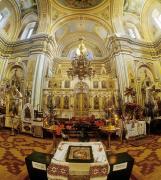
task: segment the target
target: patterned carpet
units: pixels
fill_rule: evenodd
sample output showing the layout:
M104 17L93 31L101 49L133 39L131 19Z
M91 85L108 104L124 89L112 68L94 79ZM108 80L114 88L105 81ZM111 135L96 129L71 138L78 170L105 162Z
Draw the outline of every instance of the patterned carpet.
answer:
M128 152L135 160L132 175L132 179L135 180L159 180L161 176L161 137L159 136L154 135L156 136L151 135L136 141L136 144L133 140L132 146L130 142L122 144L121 144L117 142L112 142L112 148L113 152L119 153L120 152ZM141 143L137 142L140 141L141 141ZM140 147L139 145L140 143Z
M3 177L3 180L10 180L8 179L17 180L23 180L26 176L27 174L25 162L25 157L32 153L33 151L46 152L46 153L50 151L52 147L52 140L40 139L24 135L22 135L10 136L10 131L2 131L1 129L0 134L0 176Z
M2 131L1 129L0 134L0 177L3 177L3 180L10 180L8 179L17 180L23 180L27 179L27 172L25 162L25 157L32 153L32 151L36 151L49 153L52 149L52 140L40 139L25 135L21 135L11 136L9 131ZM159 180L161 176L161 136L156 136L151 135L132 143L131 142L120 144L120 142L112 140L111 145L112 150L114 153L127 152L135 159L134 165L132 173L131 180Z

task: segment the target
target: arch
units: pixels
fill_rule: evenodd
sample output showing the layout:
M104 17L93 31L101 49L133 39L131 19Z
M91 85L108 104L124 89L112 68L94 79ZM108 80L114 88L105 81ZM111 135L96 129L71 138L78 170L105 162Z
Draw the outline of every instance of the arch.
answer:
M50 34L53 34L55 38L55 34L58 29L64 25L74 20L78 20L79 21L81 19L83 19L83 21L87 21L88 20L96 22L98 24L103 27L110 33L112 33L112 29L108 22L101 18L90 14L73 14L60 18L57 20L56 21L51 27L50 32Z
M128 13L127 12L123 19L125 20L123 20L124 24L124 28L125 34L128 34L131 38L142 39L140 24L139 17L134 14Z
M141 65L140 65L137 71L137 78L141 69L146 70L147 70L149 74L151 79L154 81L155 78L151 67L150 67L145 64ZM151 75L150 76L150 74L151 74Z
M11 41L15 40L19 31L20 27L21 13L20 9L15 1L11 0L0 1L1 6L0 7L0 11L5 8L8 9L10 15L5 24L3 28L2 28L0 33L3 38L7 40Z
M30 13L29 13L25 15L24 16L21 22L23 23L21 23L21 27L20 29L18 38L21 39L26 39L26 37L25 37L28 30L26 29L26 33L25 31L24 33L25 29L26 28L28 27L26 26L30 26L27 28L31 28L33 29L33 33L35 33L37 29L38 23L38 18L36 13L32 12ZM30 30L30 34L32 34L31 32ZM34 23L36 24L33 24Z
M123 17L123 10L124 0L119 0L119 1L117 0L113 0L112 8L112 12L111 16L113 28L114 29L114 33L120 34L120 35L124 34L123 21L122 23Z
M95 57L101 57L106 55L106 50L105 45L101 39L97 36L91 33L72 33L67 35L61 42L60 41L57 49L59 54L63 56L68 56L69 52L73 49L78 47L79 41L78 43L79 38L83 36L85 40L84 41L87 49L91 50L93 53Z
M155 74L153 68L148 65L148 64L142 62L138 64L136 68L137 69L136 76L138 79L138 71L142 68L146 68L152 73L153 79L154 80L155 78Z
M141 23L143 34L144 34L144 38L147 42L148 41L152 42L156 40L154 34L155 30L153 28L152 21L151 23L152 19L151 18L152 12L155 8L159 8L161 11L161 3L158 2L160 1L154 0L148 0L147 2L146 0L144 6L141 16L140 20L141 19L140 25Z
M23 107L21 116L22 120L22 121L26 121L26 119L31 119L28 121L33 121L34 119L34 111L33 107L30 103L26 103ZM26 111L26 109L30 111L29 112L27 112L31 114L27 114L30 115L30 117L28 116L27 118L26 115L27 115L26 113L25 109Z
M33 22L30 22L25 26L23 30L20 38L21 40L28 39L31 37L34 32L35 30L36 32L36 23L38 22L35 21L31 21Z
M19 62L20 63L12 64L8 64L8 66L6 70L5 79L8 79L9 77L9 75L10 71L16 68L21 68L23 70L24 74L25 77L25 75L27 70L26 65L27 64L23 63Z
M16 85L17 89L23 94L24 92L24 87L23 89L25 76L26 72L26 69L25 64L24 66L22 62L21 64L12 64L7 66L9 67L7 67L4 81L9 85L12 86L12 85Z

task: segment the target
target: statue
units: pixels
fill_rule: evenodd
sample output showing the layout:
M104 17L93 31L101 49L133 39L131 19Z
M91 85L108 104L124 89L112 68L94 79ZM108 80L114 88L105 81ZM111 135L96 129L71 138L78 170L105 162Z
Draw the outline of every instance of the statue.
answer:
M47 98L47 108L48 108L50 113L52 113L54 108L53 97L52 93L49 93L48 97Z
M7 100L9 104L9 110L10 114L15 115L13 116L17 115L20 115L22 108L22 95L18 90L16 87L17 86L12 86L8 89L7 94Z
M28 87L25 93L25 103L31 103L31 92L32 91L28 90Z
M145 90L145 104L144 102L145 108L145 115L146 117L150 117L152 120L154 117L154 109L155 105L154 94L152 93L154 93L153 89L154 91L154 86L152 85L151 87L150 85L149 83Z
M70 97L66 96L64 98L64 109L69 109L69 98Z
M11 135L15 135L14 129L16 128L17 129L19 128L21 116L22 108L22 95L18 90L16 86L15 85L13 86L7 86L6 93L6 118L5 125L6 127L10 127L12 128L11 133Z
M99 109L99 100L98 96L95 96L94 99L94 109Z
M25 118L31 118L31 113L29 107L26 107L25 112Z

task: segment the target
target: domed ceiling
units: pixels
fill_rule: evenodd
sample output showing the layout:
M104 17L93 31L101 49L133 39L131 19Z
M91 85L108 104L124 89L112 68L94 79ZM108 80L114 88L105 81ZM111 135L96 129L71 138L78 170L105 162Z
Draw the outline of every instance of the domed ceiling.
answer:
M70 8L81 9L91 8L96 6L104 1L105 0L57 0L58 3L62 5Z

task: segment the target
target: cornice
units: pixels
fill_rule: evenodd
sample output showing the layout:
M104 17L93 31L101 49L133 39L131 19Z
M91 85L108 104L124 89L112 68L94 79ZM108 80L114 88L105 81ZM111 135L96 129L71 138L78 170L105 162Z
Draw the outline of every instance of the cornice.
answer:
M27 57L33 54L39 54L44 53L50 57L52 59L58 54L54 53L56 52L56 47L52 37L44 34L40 34L36 35L33 35L32 38L21 41L23 40L21 40L14 42L9 42L4 39L1 36L0 39L0 49L1 57L8 57L12 58L21 57Z
M145 59L154 60L159 57L160 59L161 57L161 39L154 43L152 43L142 42L137 40L137 41L124 37L118 37L114 35L110 37L108 42L106 46L107 52L107 59L111 59L110 60L117 55L124 54L133 56L135 58L140 58Z
M52 36L51 36L44 34L36 34L38 35L33 35L32 38L24 40L20 40L15 42L9 42L4 39L0 36L0 53L1 57L8 57L12 58L21 57L27 57L33 54L38 54L45 53L51 59L62 59L59 56L57 48L58 48ZM106 63L110 61L116 56L120 55L121 54L128 55L132 56L137 59L138 58L150 60L154 60L161 59L161 37L157 42L151 43L143 42L139 41L135 41L131 39L124 37L118 37L114 35L114 36L109 37L109 41L106 45L106 57L96 60L97 61Z

